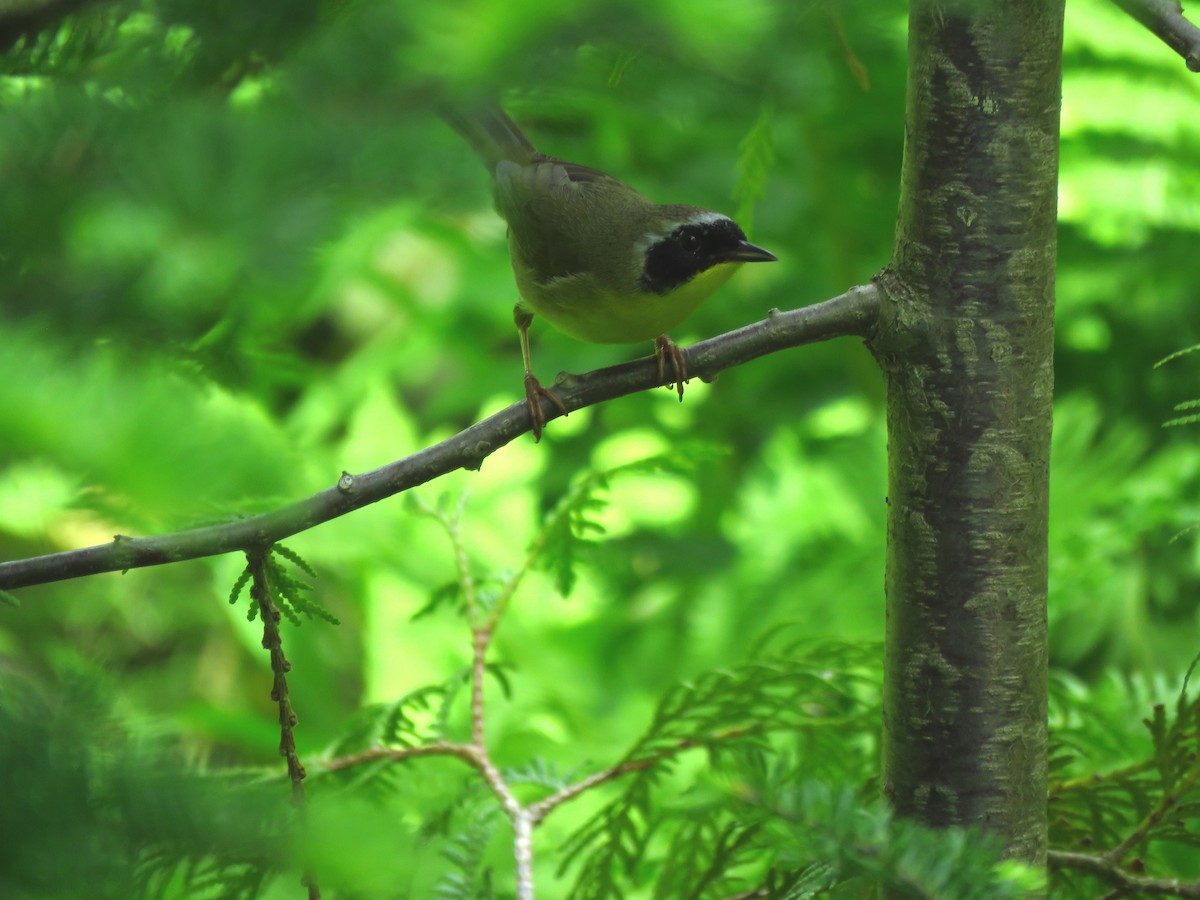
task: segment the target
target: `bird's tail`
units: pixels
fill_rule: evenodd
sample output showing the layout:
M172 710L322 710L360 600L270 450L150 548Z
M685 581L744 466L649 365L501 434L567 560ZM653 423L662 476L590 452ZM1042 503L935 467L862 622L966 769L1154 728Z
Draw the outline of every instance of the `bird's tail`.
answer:
M505 160L523 164L532 161L538 154L536 150L516 125L498 105L490 105L476 108L469 112L445 108L441 111L443 118L465 138L490 171L494 171L497 164Z

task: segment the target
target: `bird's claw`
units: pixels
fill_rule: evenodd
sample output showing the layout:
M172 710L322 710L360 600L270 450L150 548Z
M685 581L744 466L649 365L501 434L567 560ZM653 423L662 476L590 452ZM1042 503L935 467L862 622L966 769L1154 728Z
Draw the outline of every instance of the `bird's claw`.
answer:
M667 376L667 362L669 358L673 377L672 381L677 390L680 402L683 400L684 386L688 379L685 359L682 350L667 335L661 335L655 341L655 353L657 361L660 382L665 381Z
M546 421L546 417L541 405L541 398L545 398L552 402L561 412L565 417L568 413L566 407L558 396L543 386L531 372L527 372L524 380L526 399L529 407L534 438L536 443L540 440Z

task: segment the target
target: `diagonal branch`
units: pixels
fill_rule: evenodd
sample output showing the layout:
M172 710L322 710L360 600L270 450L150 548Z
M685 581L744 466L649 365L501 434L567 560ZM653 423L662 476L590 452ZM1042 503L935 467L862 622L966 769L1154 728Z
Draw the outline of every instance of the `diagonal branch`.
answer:
M101 573L164 564L237 551L260 551L287 537L422 484L460 468L478 469L489 455L531 429L528 407L523 400L473 425L445 441L374 470L356 476L345 472L334 487L261 515L160 536L140 537L115 536L110 543L32 558L0 563L0 589L10 589ZM842 336L869 337L874 327L880 297L874 284L854 288L823 303L785 312L773 310L767 319L690 346L684 352L688 373L707 381L725 369L780 350ZM561 377L554 389L568 412L664 384L654 358L646 358L582 375ZM553 405L547 405L547 421L562 415Z
M1185 18L1181 3L1177 0L1112 0L1123 10L1158 37L1185 60L1188 69L1194 72L1200 72L1200 29Z
M1104 856L1070 851L1049 850L1047 862L1051 869L1072 869L1089 874L1115 887L1120 896L1144 896L1155 895L1188 898L1200 898L1200 882L1188 882L1172 878L1153 878L1132 874L1120 868L1118 864Z

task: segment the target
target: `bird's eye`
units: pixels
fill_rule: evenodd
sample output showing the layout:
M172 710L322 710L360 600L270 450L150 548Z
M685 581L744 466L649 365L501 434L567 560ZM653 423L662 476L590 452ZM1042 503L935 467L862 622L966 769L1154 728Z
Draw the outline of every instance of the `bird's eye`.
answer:
M682 238L682 245L684 250L690 253L695 253L699 251L701 243L700 238L693 233L685 233Z

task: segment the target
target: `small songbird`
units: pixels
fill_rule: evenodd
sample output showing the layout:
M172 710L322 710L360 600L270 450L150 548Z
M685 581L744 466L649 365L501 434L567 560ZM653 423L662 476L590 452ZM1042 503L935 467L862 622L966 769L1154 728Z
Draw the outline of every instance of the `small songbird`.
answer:
M654 203L638 191L601 171L540 154L498 105L468 113L448 112L445 118L467 139L495 178L495 206L508 225L509 250L520 299L514 309L525 369L525 387L535 440L539 440L546 420L540 401L545 398L566 412L559 398L537 382L530 363L528 327L536 314L570 337L593 343L630 343L655 339L660 376L665 379L668 362L681 400L687 375L683 355L665 333L681 323L730 277L742 263L776 261L775 255L748 242L742 229L726 215L694 206Z

